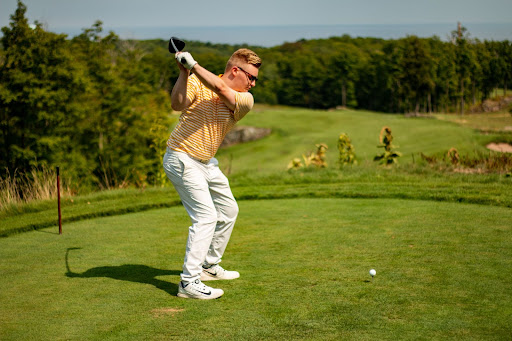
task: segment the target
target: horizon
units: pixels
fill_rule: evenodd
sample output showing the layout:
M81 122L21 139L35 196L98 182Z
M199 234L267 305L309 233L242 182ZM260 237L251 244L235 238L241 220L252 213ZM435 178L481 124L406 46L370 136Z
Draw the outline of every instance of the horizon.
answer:
M271 47L301 40L324 39L340 36L347 35L353 38L360 37L364 38L391 39L398 39L413 35L423 38L437 37L444 41L448 41L452 31L457 30L457 22L453 23L393 24L340 24L326 25L316 24L300 25L294 24L257 26L253 25L227 26L201 26L189 27L167 26L122 26L114 27L103 24L103 30L105 34L112 31L122 39L132 40L147 40L160 39L165 40L172 36L177 36L185 40L216 44L242 45L246 44L254 46ZM472 39L501 41L512 39L512 23L460 23L466 29ZM83 32L84 28L72 27L63 27L53 32L66 34L71 38Z
M396 28L404 25L409 28L389 35L393 37L416 34L421 36L438 34L443 37L456 27L459 21L471 32L479 25L502 25L508 27L502 32L474 32L473 37L486 38L499 34L499 39L512 39L512 0L433 0L429 1L411 0L367 0L363 2L356 0L316 0L313 5L309 0L260 0L257 5L231 0L223 0L220 5L207 0L196 0L193 4L166 0L91 0L87 1L53 0L21 0L27 8L26 17L31 25L36 21L40 22L46 30L58 33L81 33L84 28L89 28L97 21L101 21L105 30L117 30L120 37L139 39L139 31L151 28L164 28L181 31L187 37L187 30L210 29L229 29L260 30L265 28L266 37L259 37L257 41L267 46L276 42L265 42L260 38L273 38L269 28L284 30L302 27L306 31L310 28L341 26L358 28L387 26ZM1 0L0 5L0 28L10 24L10 17L17 9L17 0ZM447 32L416 32L415 27L421 27L427 25L438 25L450 28ZM302 38L296 33L288 37L282 37L289 40L304 39L312 37L305 31ZM213 38L196 40L227 43L227 37L218 42ZM345 32L333 31L331 35L360 33L349 31ZM322 32L317 38L325 37L330 32ZM377 38L382 37L376 32L370 32ZM154 35L149 38L164 38L165 34L160 37Z
M223 44L243 44L268 47L304 39L321 39L333 36L369 37L387 39L397 39L411 35L422 37L437 36L445 41L460 21L467 28L471 37L483 40L512 40L512 0L432 0L428 1L414 0L317 0L313 3L308 0L260 0L257 4L241 3L236 0L222 0L221 4L205 0L196 0L193 4L169 0L94 0L83 1L63 0L21 0L27 9L25 15L31 25L37 20L47 31L66 34L71 37L82 33L83 29L92 27L96 21L102 21L105 32L113 31L122 39L168 39L171 35L179 36L184 39ZM0 27L9 26L11 16L17 9L17 0L1 0L0 5Z

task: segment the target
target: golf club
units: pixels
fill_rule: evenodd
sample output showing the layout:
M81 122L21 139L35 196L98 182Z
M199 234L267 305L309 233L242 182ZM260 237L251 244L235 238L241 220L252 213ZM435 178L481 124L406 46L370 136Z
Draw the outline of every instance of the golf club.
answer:
M176 37L171 37L169 41L169 45L168 48L170 53L173 54L174 54L183 50L185 46L185 42ZM185 59L183 57L181 61L182 64L185 63Z

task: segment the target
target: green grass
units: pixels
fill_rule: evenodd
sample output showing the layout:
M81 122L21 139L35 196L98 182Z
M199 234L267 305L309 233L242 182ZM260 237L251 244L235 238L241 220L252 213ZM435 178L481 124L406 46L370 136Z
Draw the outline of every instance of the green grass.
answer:
M228 268L240 271L240 280L213 282L227 292L221 299L210 302L180 299L176 295L189 222L183 207L173 207L117 216L92 219L66 224L63 236L56 235L54 228L0 239L0 340L36 339L41 340L174 340L273 340L466 339L510 339L509 323L512 317L512 295L510 283L512 272L512 210L503 207L417 200L316 198L274 200L240 201L240 215L223 263ZM372 267L378 271L372 283L368 274Z
M438 116L435 120L348 110L330 111L259 107L240 123L273 128L273 133L265 139L220 150L220 166L228 175L241 212L223 264L242 273L240 280L214 283L225 290L225 296L212 302L178 299L176 295L186 243L189 220L175 191L171 187L106 191L62 199L64 235L57 235L57 209L55 201L41 201L12 206L0 212L0 237L0 269L0 340L127 340L215 340L466 339L510 339L512 250L512 178L506 174L457 174L450 165L426 165L419 154L441 155L454 146L463 157L486 153L485 143L509 140L509 131L494 128L507 125L508 117L468 115L466 122L458 122L455 116ZM397 167L383 168L370 160L382 150L377 148L380 129L385 125L392 128L396 148L404 154ZM285 171L290 160L314 149L316 143L328 143L328 168ZM358 166L337 168L336 140L342 131L349 134L356 149ZM378 271L373 283L367 273L372 267Z
M485 132L501 132L511 134L512 132L512 114L505 112L498 113L487 113L471 114L462 116L454 114L449 115L445 114L437 114L436 117L441 120L453 122L465 127L469 127L473 129ZM512 139L507 139L512 143Z

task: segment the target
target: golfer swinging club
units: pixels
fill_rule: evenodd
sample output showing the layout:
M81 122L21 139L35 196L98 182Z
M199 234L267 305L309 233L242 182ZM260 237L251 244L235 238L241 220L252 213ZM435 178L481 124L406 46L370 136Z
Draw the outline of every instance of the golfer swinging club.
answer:
M166 153L163 159L164 170L176 189L187 212L191 218L182 275L177 296L185 298L214 299L223 295L223 290L207 286L201 281L214 280L229 280L238 278L240 274L236 271L225 271L219 264L226 248L238 214L238 206L231 191L228 180L218 167L218 161L214 157L224 138L231 128L251 110L254 102L252 94L248 92L256 83L261 61L257 54L248 49L240 49L233 54L228 61L223 75L217 76L199 65L188 52L179 52L175 54L180 73L171 93L172 108L177 111L182 111L179 122L168 139Z

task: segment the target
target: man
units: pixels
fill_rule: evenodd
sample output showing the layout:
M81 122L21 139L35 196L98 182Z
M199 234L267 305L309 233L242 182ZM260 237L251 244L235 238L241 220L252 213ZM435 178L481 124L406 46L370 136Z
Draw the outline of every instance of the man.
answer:
M189 52L177 52L176 58L180 73L171 93L171 102L173 110L182 111L179 122L167 141L167 151L164 157L163 164L165 171L178 193L185 208L191 219L183 268L178 296L183 298L214 299L223 295L223 289L215 289L205 285L202 281L235 279L240 276L238 272L224 270L219 264L226 248L238 214L238 207L230 188L228 180L218 167L218 162L214 157L225 136L233 126L251 110L254 102L253 97L248 91L256 85L261 60L252 50L240 49L235 52L228 61L223 75L218 76L210 72L197 63Z

